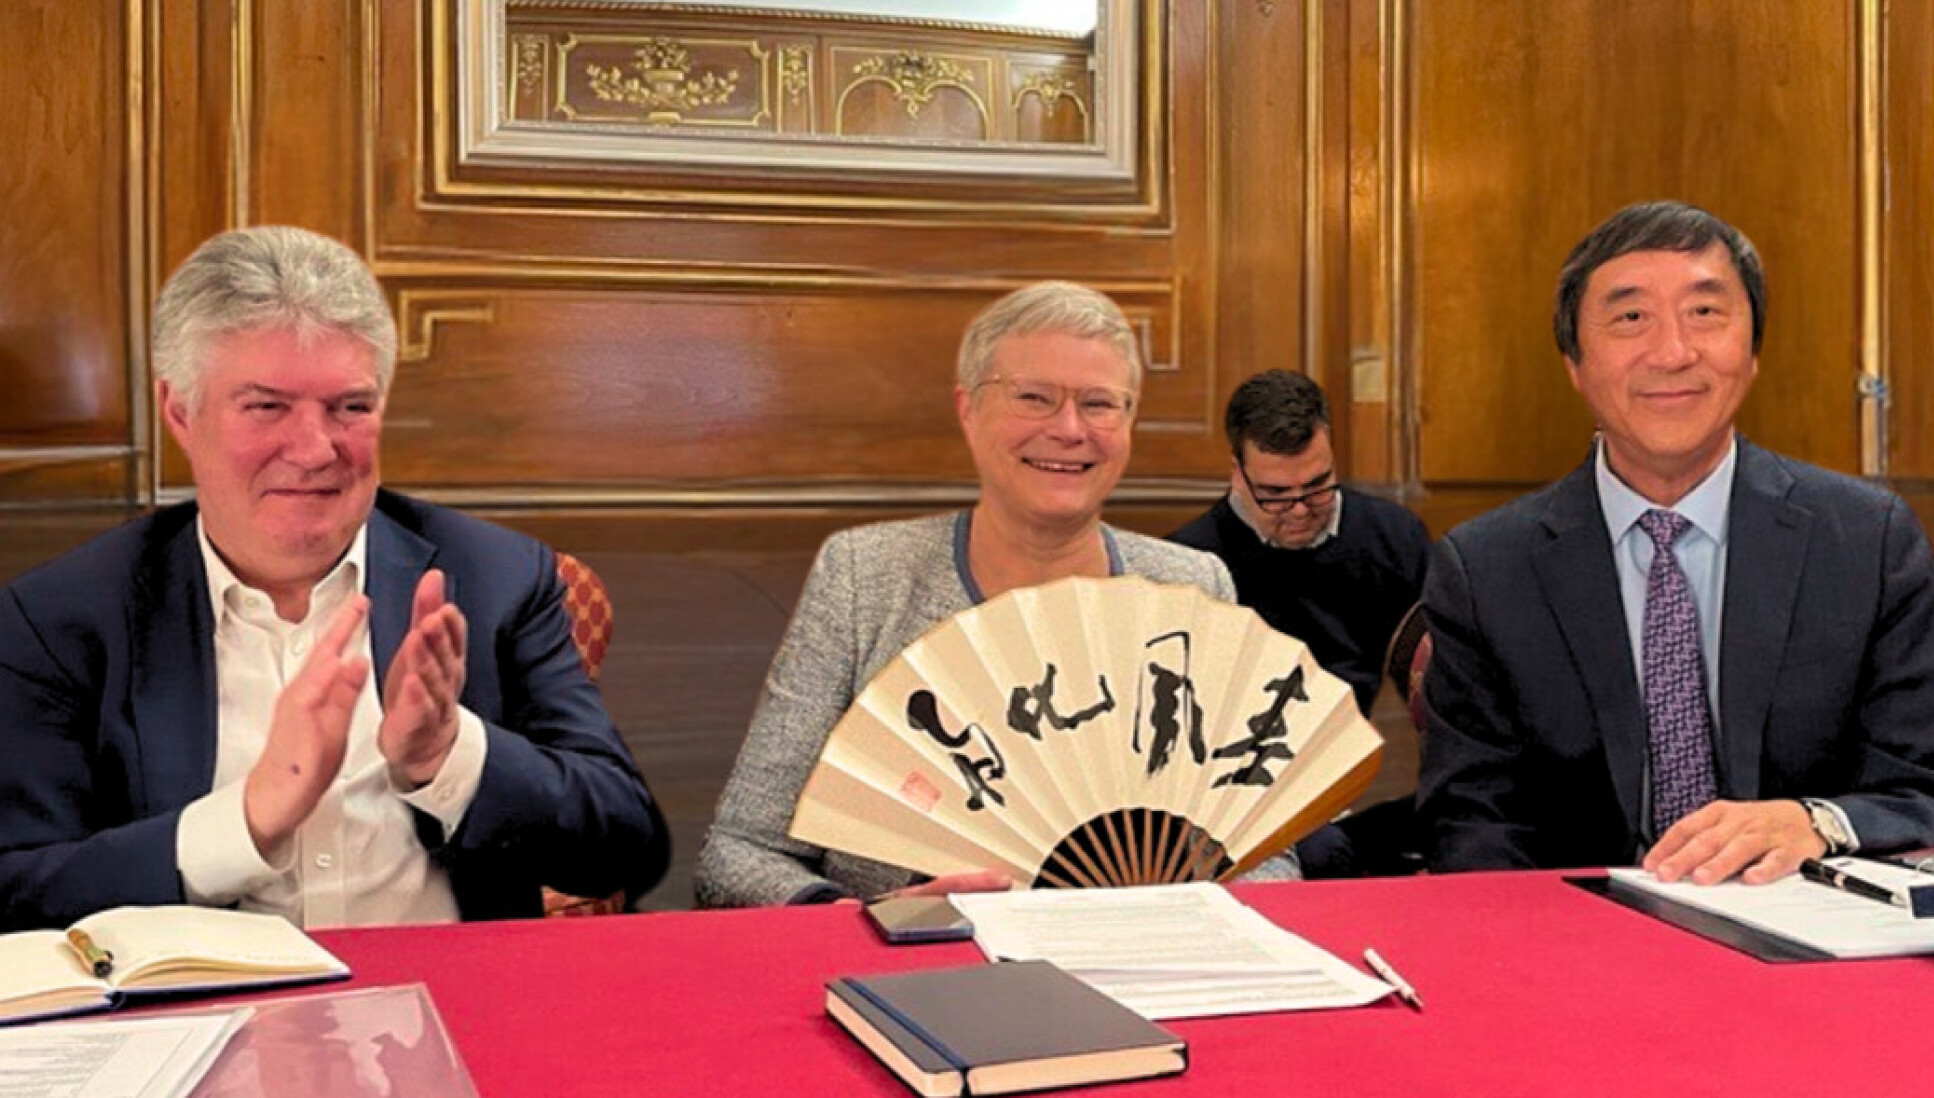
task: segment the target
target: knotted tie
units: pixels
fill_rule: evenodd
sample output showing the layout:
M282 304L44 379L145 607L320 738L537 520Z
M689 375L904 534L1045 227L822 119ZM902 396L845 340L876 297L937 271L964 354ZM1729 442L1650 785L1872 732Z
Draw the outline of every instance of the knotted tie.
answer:
M1648 726L1654 835L1661 835L1676 821L1717 797L1712 748L1712 725L1697 613L1686 577L1673 553L1673 544L1691 527L1688 519L1667 510L1651 509L1637 520L1656 547L1648 575L1642 641L1643 691Z

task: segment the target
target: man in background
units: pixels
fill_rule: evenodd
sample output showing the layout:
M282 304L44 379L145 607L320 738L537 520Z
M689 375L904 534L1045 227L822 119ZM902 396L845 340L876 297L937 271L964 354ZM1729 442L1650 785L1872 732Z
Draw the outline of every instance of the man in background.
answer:
M1621 209L1577 244L1559 275L1553 330L1570 379L1598 422L1599 440L1581 467L1555 485L1456 528L1436 547L1425 601L1435 654L1425 686L1431 723L1423 741L1418 812L1434 833L1434 870L1621 865L1639 861L1663 880L1769 882L1794 871L1804 859L1857 850L1885 853L1934 843L1934 571L1921 525L1902 499L1882 487L1773 454L1736 435L1735 417L1754 380L1765 321L1765 285L1758 253L1744 235L1708 212L1671 201Z
M159 412L193 468L197 500L131 521L0 589L0 884L0 928L59 926L108 906L189 903L276 912L306 927L538 915L541 885L583 895L645 891L662 876L670 852L666 827L574 650L552 552L522 535L378 489L378 446L396 350L396 326L377 280L349 248L304 230L268 226L225 233L207 242L172 275L155 308L153 346Z
M1250 377L1231 395L1224 423L1232 455L1229 492L1203 515L1170 535L1170 539L1220 556L1235 579L1239 603L1254 609L1271 627L1307 643L1316 662L1351 686L1361 711L1368 717L1384 678L1385 657L1393 634L1422 595L1430 541L1425 525L1401 504L1345 489L1337 483L1326 397L1316 382L1299 373L1275 369ZM1397 858L1416 845L1409 831L1410 805L1396 801L1318 832L1298 847L1306 876L1317 877L1395 871Z
M1422 593L1430 540L1423 523L1405 507L1382 498L1346 490L1337 483L1325 394L1311 378L1290 371L1272 370L1250 377L1231 395L1224 423L1232 454L1229 492L1204 514L1170 535L1171 540L1218 555L1233 574L1241 604L1253 608L1274 628L1307 643L1319 664L1351 685L1363 714L1369 714L1384 677L1384 659L1391 636Z

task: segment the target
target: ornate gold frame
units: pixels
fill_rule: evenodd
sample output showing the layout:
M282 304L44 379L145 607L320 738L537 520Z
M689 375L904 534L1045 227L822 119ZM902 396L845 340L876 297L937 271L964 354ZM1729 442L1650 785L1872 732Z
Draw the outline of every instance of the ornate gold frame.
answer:
M1089 121L1092 141L1079 145L1030 145L990 142L949 142L791 135L700 133L640 125L607 124L595 128L510 118L504 76L511 44L506 15L514 0L456 0L453 122L456 165L535 170L593 166L644 167L663 172L714 175L724 169L784 169L809 177L892 179L965 177L1119 185L1130 194L1140 181L1146 108L1143 91L1145 52L1149 22L1160 23L1159 10L1142 0L1101 0L1096 39L1095 103Z

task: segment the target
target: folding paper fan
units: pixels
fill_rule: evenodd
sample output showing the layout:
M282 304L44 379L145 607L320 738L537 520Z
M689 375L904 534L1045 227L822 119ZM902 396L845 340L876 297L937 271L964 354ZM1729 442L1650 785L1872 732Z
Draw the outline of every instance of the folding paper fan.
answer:
M1214 599L1197 588L1125 578L1068 580L1008 593L938 624L882 669L832 730L798 803L789 833L801 840L933 875L980 868L1002 869L1020 883L1046 887L1088 887L1228 877L1248 870L1323 823L1367 787L1377 767L1383 741L1358 711L1350 687L1315 664L1304 643L1270 629L1253 611Z

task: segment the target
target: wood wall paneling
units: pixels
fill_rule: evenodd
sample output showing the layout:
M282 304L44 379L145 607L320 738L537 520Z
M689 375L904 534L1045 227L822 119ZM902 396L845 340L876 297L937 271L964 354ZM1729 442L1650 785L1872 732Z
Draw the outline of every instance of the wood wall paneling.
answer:
M877 200L885 184L846 180L802 182L782 172L720 172L701 187L646 164L456 165L451 135L424 116L424 103L449 105L456 62L434 6L415 14L394 3L382 6L374 33L374 178L367 244L379 273L398 293L405 344L419 349L399 374L386 443L386 475L392 482L510 493L565 490L728 492L819 483L861 497L972 478L948 402L955 345L968 317L997 294L1042 277L1076 278L1112 292L1147 335L1151 368L1132 476L1150 482L1219 475L1217 338L1216 209L1226 204L1246 230L1297 229L1301 191L1262 181L1212 197L1210 156L1246 156L1250 144L1214 145L1206 9L1189 6L1149 29L1144 47L1154 69L1145 175L1103 201L1027 179L943 180ZM986 87L1003 67L1021 84L1066 62L1032 45L948 32L912 51L905 32L832 35L818 22L793 28L811 44L816 112L876 91L872 119L909 118L902 79L867 79L869 60L909 54L986 62L964 85ZM622 25L622 9L534 9L513 34L542 38L553 61L560 41L605 42L599 66L613 70L645 44L673 38ZM727 75L727 26L683 27L685 82ZM1067 118L1070 101L1039 81L1012 97L1045 124L1049 100ZM1299 318L1274 315L1258 328L1293 352L1300 337ZM1294 235L1257 246L1294 278L1300 258ZM1246 72L1296 91L1300 71L1258 59ZM918 115L946 118L943 80ZM1284 120L1258 106L1244 122L1273 129ZM1194 47L1157 52L1170 35L1193 36ZM534 81L554 100L555 65Z
M390 474L401 486L451 485L509 500L543 487L699 491L778 481L866 487L868 498L966 475L943 396L960 323L984 300L1038 277L1075 277L1116 291L1148 326L1155 370L1132 476L1200 492L1222 477L1221 404L1243 375L1272 364L1312 369L1336 397L1345 472L1402 487L1414 443L1420 486L1438 494L1540 484L1578 460L1591 427L1549 341L1549 288L1567 247L1618 204L1670 194L1707 205L1748 231L1766 256L1772 302L1761 376L1742 423L1760 442L1843 470L1858 466L1863 293L1879 294L1879 349L1893 387L1888 452L1894 476L1934 482L1934 386L1926 381L1934 156L1920 131L1934 98L1934 18L1927 0L1900 0L1879 10L1879 118L1861 112L1869 0L1797 5L1770 0L1458 0L1146 6L1147 119L1138 178L1124 188L956 178L927 185L746 169L699 178L640 167L456 165L448 125L455 44L439 0L197 0L167 4L22 2L0 6L0 29L18 42L18 108L0 120L1 165L0 402L0 499L144 497L139 455L159 444L163 494L185 487L187 475L129 390L148 296L192 246L227 224L292 220L356 242L394 292L413 355L398 389ZM1030 76L1071 73L1056 46L941 35L926 52L987 60L992 124L1049 128L1045 91L1016 91ZM822 22L789 30L781 48L804 43L812 126L826 129L841 88L832 43L918 51L918 40ZM1879 282L1863 283L1861 142L1880 141ZM587 36L643 9L554 3L517 10ZM1421 423L1408 435L1403 394L1415 385ZM476 458L475 439L500 438L504 456ZM767 57L784 96L784 52ZM1409 121L1387 148L1389 119Z
M1775 449L1842 470L1857 469L1858 236L1855 149L1857 92L1851 3L1522 0L1436 0L1407 6L1416 40L1415 155L1421 186L1415 216L1422 476L1426 484L1540 483L1563 473L1582 457L1592 428L1551 343L1550 289L1568 248L1604 216L1630 201L1673 196L1709 207L1752 237L1764 255L1772 301L1759 381L1741 416L1746 432Z
M1350 153L1354 123L1352 104L1353 45L1351 23L1352 0L1313 0L1305 6L1305 110L1306 183L1300 209L1309 243L1303 254L1306 311L1303 323L1304 368L1315 376L1339 407L1332 409L1340 474L1358 482L1387 480L1378 469L1362 470L1350 458L1357 450L1355 418L1343 410L1356 402L1351 271L1354 230L1350 218L1353 169ZM1380 425L1373 425L1378 439L1386 437Z
M1389 3L1347 3L1347 20L1343 28L1347 68L1348 240L1343 260L1346 270L1343 287L1348 313L1348 350L1351 369L1348 392L1334 395L1332 416L1350 423L1346 468L1358 482L1391 483L1400 480L1395 451L1397 388L1388 336L1390 332L1387 281L1386 190L1388 183L1384 165L1385 70L1382 61L1386 41L1381 16Z
M358 200L362 187L363 107L359 92L361 19L356 5L339 0L293 4L239 0L250 12L251 39L243 46L249 59L248 118L249 189L246 224L297 224L351 243L359 241Z
M385 476L390 482L481 490L634 486L696 490L843 482L883 488L973 479L950 401L958 332L992 294L903 290L848 294L496 289L481 291L420 290L401 289L404 349L386 423ZM1168 291L1115 291L1130 318L1140 320L1163 368L1149 371L1133 472L1171 477L1210 447L1201 410L1211 399L1203 372L1173 369L1174 309Z
M154 63L146 79L149 162L144 173L145 236L130 261L140 264L140 296L149 306L170 273L207 238L231 226L255 221L253 167L246 138L258 93L253 80L253 48L255 3L250 0L200 0L157 6L151 28ZM135 499L152 500L157 487L185 485L189 480L187 462L150 408L138 434L155 459Z
M239 184L245 181L236 152L243 143L236 128L238 108L253 100L237 87L239 50L235 38L240 0L201 0L161 5L152 24L154 64L147 75L151 121L148 209L144 283L150 297L158 291L168 273L207 237L245 220L246 206Z
M1149 70L1160 77L1151 86L1160 107L1153 136L1160 138L1145 170L1166 173L1169 189L1166 230L1143 238L1152 253L1147 258L1175 275L1176 343L1169 364L1201 381L1192 410L1201 427L1189 434L1164 439L1148 431L1156 411L1146 407L1138 425L1137 458L1145 469L1155 445L1181 446L1197 457L1203 475L1226 475L1222 465L1210 465L1210 455L1224 453L1215 431L1226 372L1218 367L1226 343L1220 317L1222 216L1218 179L1220 166L1227 162L1226 134L1217 121L1219 66L1216 56L1223 5L1170 5L1165 63ZM1090 247L1099 255L1112 253L1124 262L1138 237L1124 226ZM1188 410L1170 409L1171 416L1188 419Z
M128 371L127 158L128 12L121 0L22 0L0 6L0 42L8 43L9 99L0 123L0 210L0 292L0 498L112 499L126 494L132 459Z
M455 45L435 36L449 8L416 0L338 0L293 8L234 0L200 0L157 30L166 73L159 80L157 202L169 211L153 243L155 281L204 237L229 223L296 222L357 242L395 295L405 354L391 408L385 475L391 483L508 500L571 490L730 492L742 487L823 482L868 499L910 484L963 483L971 477L947 401L957 334L973 311L1005 290L1042 277L1074 277L1112 291L1146 333L1153 367L1133 476L1157 482L1219 473L1211 264L1209 59L1199 53L1154 51L1147 163L1131 190L1096 206L1076 189L1057 198L1080 211L1068 219L1030 183L956 184L919 209L874 206L868 186L851 187L851 204L795 203L794 181L753 172L714 178L712 193L671 195L648 169L445 172L438 159ZM1015 82L1058 71L1055 55L1013 47L1004 58ZM1173 29L1206 42L1201 8L1149 29L1143 48L1159 46ZM186 463L166 445L158 482L164 496L188 487ZM1037 82L1013 117L1045 125L1051 85ZM1187 188L1193 203L1178 225L1168 188ZM1172 98L1192 121L1172 131L1166 114ZM1266 215L1294 222L1294 209Z
M1929 141L1928 120L1934 117L1934 4L1926 0L1893 0L1886 6L1882 148L1885 160L1885 200L1882 228L1883 325L1884 351L1892 397L1889 421L1890 475L1911 480L1924 492L1934 483L1934 141Z
M1272 367L1311 372L1304 336L1320 320L1309 313L1311 298L1305 265L1306 249L1313 246L1306 215L1310 203L1321 203L1312 186L1312 163L1319 155L1320 131L1311 127L1307 55L1312 9L1320 13L1320 0L1270 7L1246 4L1212 5L1213 94L1202 122L1214 188L1204 206L1212 221L1200 235L1213 254L1214 382L1203 415L1211 424L1220 475L1227 476L1227 448L1219 427L1229 394L1248 376ZM1184 120L1179 101L1175 115L1178 128Z
M46 448L30 447L24 451L0 452L0 501L9 506L50 507L117 505L132 497L132 458L118 447ZM0 529L12 524L12 518L0 519Z

